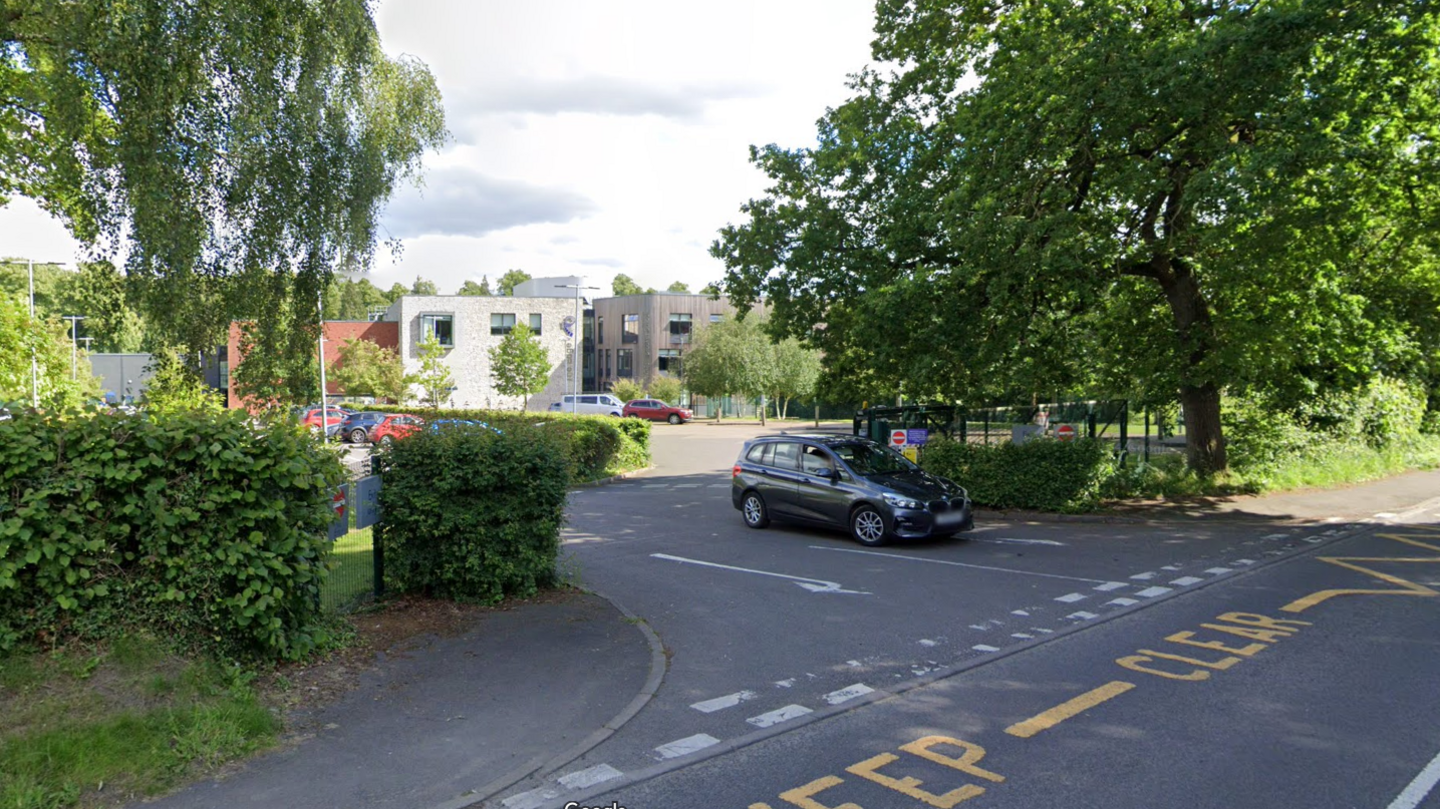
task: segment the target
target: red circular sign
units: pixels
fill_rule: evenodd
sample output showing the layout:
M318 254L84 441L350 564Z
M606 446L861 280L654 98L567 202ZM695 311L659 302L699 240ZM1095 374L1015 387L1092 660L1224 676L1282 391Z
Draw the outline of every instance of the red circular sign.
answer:
M345 510L345 495L343 491L337 491L332 498L332 508L337 517L343 515Z
M1057 438L1062 441L1067 441L1073 439L1076 435L1076 429L1074 425L1066 424L1057 426L1056 433Z
M891 444L895 446L904 446L907 442L907 432L903 429L892 430L891 439Z

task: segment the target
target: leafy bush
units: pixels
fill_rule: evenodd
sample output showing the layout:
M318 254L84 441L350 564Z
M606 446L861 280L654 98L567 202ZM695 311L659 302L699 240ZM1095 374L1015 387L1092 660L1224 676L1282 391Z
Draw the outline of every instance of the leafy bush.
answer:
M623 418L616 425L622 434L639 447L646 451L646 458L648 463L648 452L652 427L651 422L645 419L635 418Z
M394 589L459 600L494 603L510 595L524 597L553 582L569 474L565 437L548 427L510 426L501 434L481 428L425 431L393 444L390 449L377 455L377 468L384 482L379 499L385 515L376 530L386 554L386 580ZM619 436L584 424L570 425L593 436Z
M620 379L615 381L611 385L611 392L619 399L623 402L627 402L637 399L643 398L645 394L644 388L639 384L631 380L625 379Z
M649 464L650 422L640 419L618 419L610 416L482 410L478 409L431 409L377 405L363 408L370 411L413 414L429 420L440 418L466 419L482 421L506 433L529 429L541 423L566 438L565 454L575 483L593 480L615 471L619 467L634 468Z
M159 634L238 655L298 658L324 640L320 604L332 488L344 477L339 461L296 429L278 425L257 431L240 412L225 413L16 415L0 427L0 650L31 641L57 642L71 636L100 636L126 625L148 625Z
M682 396L683 390L682 382L672 377L658 376L651 383L648 390L648 397L660 400L672 405L677 404Z
M1090 510L1098 504L1102 484L1113 468L1110 443L1086 439L1065 442L1037 438L1022 444L1006 443L988 445L941 439L932 441L925 446L921 464L928 470L965 486L975 504L1000 509L1018 508L1070 512Z

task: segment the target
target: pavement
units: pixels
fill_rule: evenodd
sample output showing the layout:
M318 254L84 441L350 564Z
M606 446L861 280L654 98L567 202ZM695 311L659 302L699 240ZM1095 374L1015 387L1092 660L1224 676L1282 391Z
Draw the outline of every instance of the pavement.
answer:
M475 805L525 779L558 771L609 737L643 708L661 685L667 663L662 645L646 624L603 595L589 593L487 614L464 633L382 652L356 691L307 717L308 725L322 729L312 738L251 760L225 778L203 781L146 805L168 809L253 806L454 809ZM1224 519L1326 523L1370 520L1403 521L1407 515L1440 506L1440 471L1411 473L1337 490L1302 491L1266 496L1125 504L1100 518L1153 522ZM1009 513L1007 519L1045 521L1065 518L1049 515Z

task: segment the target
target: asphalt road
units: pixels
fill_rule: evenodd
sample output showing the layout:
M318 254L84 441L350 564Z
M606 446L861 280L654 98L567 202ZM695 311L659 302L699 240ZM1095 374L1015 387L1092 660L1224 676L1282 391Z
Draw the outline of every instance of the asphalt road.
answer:
M883 807L950 806L973 799L1005 806L1388 806L1440 751L1440 611L1429 597L1355 594L1302 601L1327 588L1440 587L1440 562L1391 562L1414 570L1373 576L1321 557L1440 558L1440 533L1416 546L1348 523L1318 528L1259 521L1223 521L1178 525L983 522L967 538L866 549L840 534L785 526L747 530L729 501L729 467L752 426L656 426L653 473L572 495L564 565L578 581L623 603L656 630L671 659L664 686L645 710L606 742L566 768L518 785L491 805L515 808L556 806L587 795L591 806Z

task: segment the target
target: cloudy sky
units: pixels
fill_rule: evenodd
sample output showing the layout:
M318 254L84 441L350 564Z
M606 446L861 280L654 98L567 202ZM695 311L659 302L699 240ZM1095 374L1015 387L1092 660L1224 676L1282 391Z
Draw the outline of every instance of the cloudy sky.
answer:
M739 205L762 192L765 178L748 163L748 145L774 143L791 148L814 143L816 119L847 97L845 78L868 63L874 0L729 0L717 3L621 0L381 0L376 17L386 51L414 55L431 67L443 95L452 141L441 153L427 155L423 189L405 188L392 199L382 220L381 238L400 237L405 247L398 259L381 249L371 280L382 287L424 276L451 294L467 279L496 278L514 267L536 276L581 275L604 296L617 272L660 290L678 279L696 289L723 276L723 266L706 253L720 226L740 220ZM22 199L0 210L0 255L73 262L77 252L59 225Z

